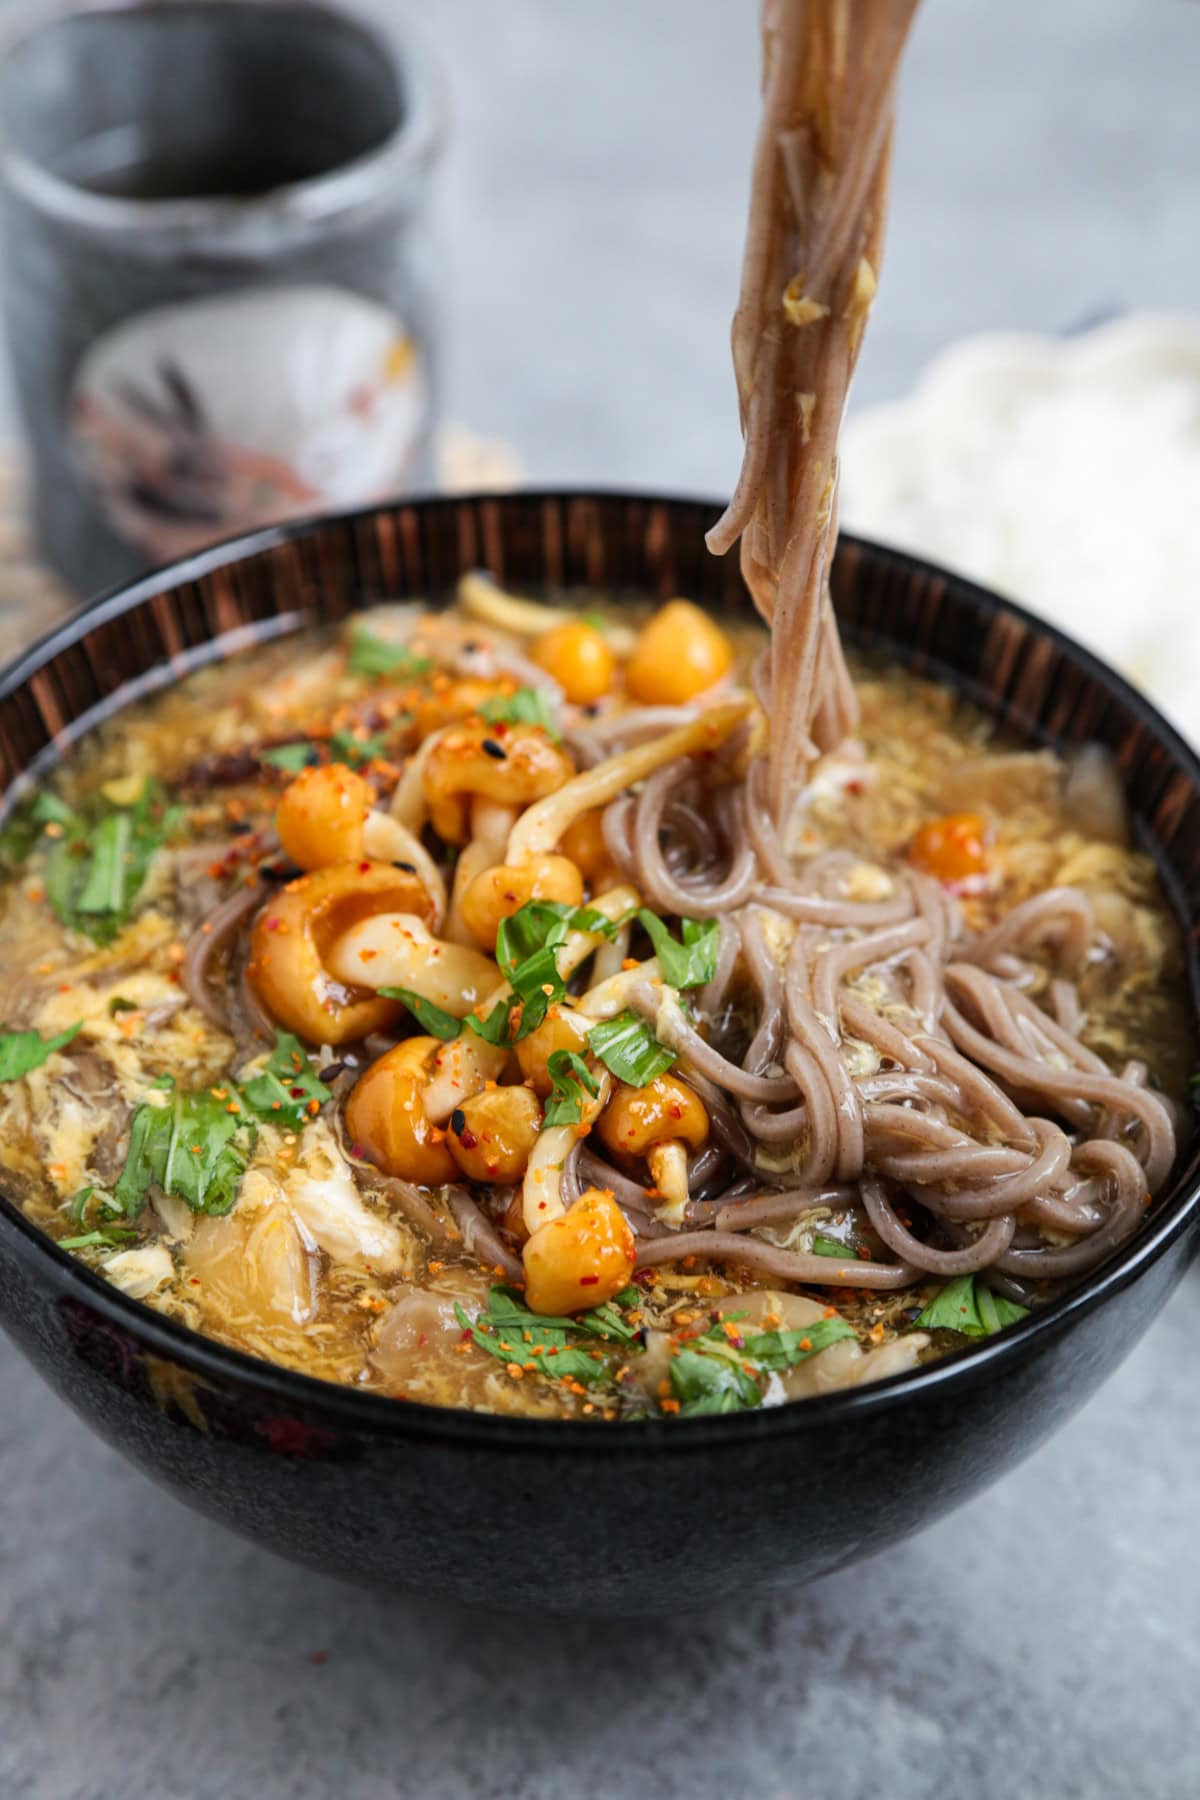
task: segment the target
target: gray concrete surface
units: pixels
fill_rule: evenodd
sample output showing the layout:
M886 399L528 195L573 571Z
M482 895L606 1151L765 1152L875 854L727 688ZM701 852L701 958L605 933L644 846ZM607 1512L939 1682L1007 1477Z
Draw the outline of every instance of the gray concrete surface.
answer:
M968 1508L903 1548L788 1598L658 1627L498 1621L346 1590L248 1548L154 1490L87 1434L5 1344L0 1346L0 1800L374 1800L385 1796L733 1800L1067 1796L1184 1800L1200 1791L1200 1564L1193 1539L1200 1478L1195 1373L1196 1271L1119 1375L1052 1444ZM532 477L721 489L737 466L733 394L723 349L734 288L755 100L751 7L736 0L426 0L426 26L450 67L458 124L444 183L444 227L455 276L447 301L450 413L516 444ZM1065 329L1117 306L1195 307L1200 290L1200 4L1185 0L929 0L908 67L891 259L856 399L900 393L942 342L983 326Z

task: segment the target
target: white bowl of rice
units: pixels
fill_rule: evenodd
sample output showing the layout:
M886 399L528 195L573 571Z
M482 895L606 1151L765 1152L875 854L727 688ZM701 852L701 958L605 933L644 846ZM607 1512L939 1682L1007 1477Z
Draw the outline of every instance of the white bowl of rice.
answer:
M962 341L935 359L908 400L851 416L843 438L842 517L846 527L938 561L1028 605L1094 648L1147 691L1189 738L1200 731L1200 320L1144 315L1125 318L1072 339L998 333Z

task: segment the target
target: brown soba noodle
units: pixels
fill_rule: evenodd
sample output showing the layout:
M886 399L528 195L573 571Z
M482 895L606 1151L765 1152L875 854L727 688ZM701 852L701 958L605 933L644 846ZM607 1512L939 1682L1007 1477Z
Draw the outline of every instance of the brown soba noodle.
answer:
M837 445L845 403L876 285L883 244L897 66L918 0L764 0L764 104L755 159L742 285L731 336L745 443L743 468L728 509L707 536L710 550L725 553L740 536L742 572L760 613L771 628L768 685L773 732L768 785L771 808L782 814L815 753L834 748L852 727L858 714L829 597L828 581L837 529Z
M529 600L469 574L449 606L380 606L349 626L237 657L105 727L9 825L0 953L11 1027L0 1040L0 1120L8 1166L30 1216L128 1293L239 1348L318 1375L416 1400L557 1417L728 1412L884 1376L1003 1326L1123 1245L1171 1174L1188 1040L1176 935L1148 859L1129 846L1120 787L1104 756L1017 749L943 689L843 659L827 582L836 534L837 433L879 266L896 70L915 0L767 0L763 113L734 346L746 462L713 548L740 542L744 577L770 631L715 621L691 605Z

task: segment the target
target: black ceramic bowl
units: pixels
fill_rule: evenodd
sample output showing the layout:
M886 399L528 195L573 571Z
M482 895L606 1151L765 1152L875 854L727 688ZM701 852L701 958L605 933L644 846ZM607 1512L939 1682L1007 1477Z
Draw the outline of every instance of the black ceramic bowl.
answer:
M1200 1201L1200 1160L1194 1143L1138 1238L1071 1295L981 1347L875 1386L747 1415L605 1426L501 1418L400 1403L304 1378L215 1345L119 1294L46 1239L0 1198L0 1322L53 1386L98 1432L179 1497L272 1549L364 1584L420 1586L471 1603L580 1612L686 1608L816 1576L917 1530L1009 1469L1081 1405L1133 1346L1185 1269ZM715 609L748 609L734 560L708 557L702 533L718 509L705 503L618 496L520 495L410 503L261 534L208 553L97 604L30 653L0 685L0 755L5 783L130 696L245 642L394 595L445 593L462 571L483 564L519 588L550 582L688 596ZM1060 634L977 588L895 552L847 539L838 552L835 596L849 638L948 679L1037 741L1105 743L1120 762L1139 832L1155 855L1188 940L1193 997L1200 912L1200 764L1155 712L1117 677Z

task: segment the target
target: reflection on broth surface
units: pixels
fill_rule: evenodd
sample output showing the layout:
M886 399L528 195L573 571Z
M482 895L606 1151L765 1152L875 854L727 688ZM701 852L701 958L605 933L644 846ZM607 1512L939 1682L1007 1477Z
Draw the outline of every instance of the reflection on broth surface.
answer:
M1170 1170L1192 1052L1177 937L1147 857L1131 846L1114 774L1098 751L1062 757L1011 743L948 691L889 668L856 667L857 733L819 761L781 842L758 799L766 729L749 683L762 632L721 626L687 603L526 602L472 576L448 610L382 606L347 627L240 655L121 715L8 818L0 962L9 1003L0 1052L0 1117L9 1187L32 1220L131 1295L226 1344L313 1375L402 1398L542 1416L630 1417L740 1410L881 1377L1003 1328L1127 1240Z

